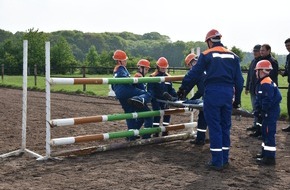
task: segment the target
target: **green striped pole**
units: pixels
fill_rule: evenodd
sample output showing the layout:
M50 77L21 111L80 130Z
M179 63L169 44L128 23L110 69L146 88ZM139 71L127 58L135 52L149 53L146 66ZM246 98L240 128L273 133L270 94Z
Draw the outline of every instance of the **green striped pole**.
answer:
M154 144L169 142L179 140L186 140L186 139L194 137L195 134L189 132L185 132L187 133L174 134L166 136L150 138L148 139L144 139L133 141L120 142L107 144L94 146L84 148L69 150L65 150L57 152L52 153L53 157L64 156L76 156L92 154L99 152L102 152L112 150L116 150L124 148L128 148L132 147L139 146Z
M73 137L68 137L51 139L50 144L55 146L60 145L64 145L78 143L83 142L96 141L112 139L129 137L141 135L150 134L156 133L169 131L176 130L192 128L197 126L197 122L191 122L193 123L175 124L177 125L162 126L158 127L146 128L138 130L130 130L122 131L107 133L100 134L88 135Z
M178 76L174 76L156 77L146 77L118 78L50 78L50 84L53 85L60 84L64 85L83 84L127 84L146 83L154 83L163 82L176 81L180 81L185 77L182 75Z
M50 120L50 125L53 127L64 126L81 124L97 122L113 121L120 120L130 119L143 118L159 116L175 114L180 113L190 112L188 108L179 108L175 109L171 109L152 111L141 112L129 113L120 114L106 115L95 116L83 117L71 118L61 119Z

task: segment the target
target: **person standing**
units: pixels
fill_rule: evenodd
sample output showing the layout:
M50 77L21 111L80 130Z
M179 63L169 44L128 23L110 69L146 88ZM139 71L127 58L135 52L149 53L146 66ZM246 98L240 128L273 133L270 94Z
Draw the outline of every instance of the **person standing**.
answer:
M170 96L172 100L172 98L177 97L177 95L172 83L173 82L161 82L157 83L148 83L147 88L148 92L152 95L152 100L151 104L153 110L161 110L168 109L168 105L164 103L160 102L157 101L157 99L163 100L167 100L167 97ZM150 73L150 77L159 77L170 76L167 72L168 66L169 68L169 63L165 57L161 57L157 60L156 65L156 70L151 75ZM168 126L170 122L171 116L169 115L164 115L163 118L162 126ZM160 124L161 117L159 116L155 116L153 120L153 127L158 127ZM162 136L167 136L169 132L162 132ZM153 137L157 137L160 135L158 134L154 134Z
M289 38L287 39L286 39L284 43L286 48L289 53L286 58L285 69L285 71L283 72L281 72L281 74L283 77L286 76L288 77L288 83L287 100L287 106L288 116L288 120L290 120L290 38ZM288 127L284 128L282 128L282 131L286 132L290 132L290 124Z
M253 54L254 58L251 62L247 75L245 90L245 94L247 95L250 94L251 101L252 107L253 112L255 109L254 105L255 105L256 94L255 93L255 89L257 81L255 69L257 63L261 58L260 50L262 45L258 44L254 46L253 50ZM255 132L249 135L255 137L261 136L261 128L260 123L257 123L258 121L256 117L255 116L252 126L247 128L246 130L249 131L253 131Z
M201 110L200 109L198 116L197 135L195 139L190 141L191 144L200 145L202 145L201 146L205 144L205 136L207 128L207 125L204 116L204 112ZM197 83L197 91L196 91L191 99L184 102L182 103L194 104L203 97L204 91L204 87L205 73L204 73ZM185 59L185 65L190 69L195 66L197 62L197 58L199 58L193 53L191 53L187 55Z
M209 131L211 159L207 165L211 169L220 171L229 165L230 134L232 108L239 108L241 103L241 96L244 81L241 70L239 57L237 55L225 48L221 42L222 35L217 30L213 29L207 33L205 40L209 49L201 53L196 64L185 76L177 93L179 99L184 99L188 92L191 90L192 84L196 84L201 77L206 71L204 99L204 114L208 127Z
M275 82L277 86L279 86L278 83L278 72L279 66L278 62L271 54L271 46L268 44L263 44L261 47L260 52L261 56L261 60L268 60L271 64L273 69L271 71L269 75L271 79L272 79L274 83Z
M282 97L280 92L276 84L269 76L273 68L271 63L267 60L262 60L257 63L255 70L256 70L256 74L258 81L256 91L256 98L254 116L262 118L262 137L263 141L262 146L262 152L256 156L258 164L265 165L275 165L276 149L275 138L277 121L280 115L280 104Z
M111 89L115 92L116 96L116 97L119 101L125 113L131 113L136 111L136 109L140 109L144 108L145 105L151 101L151 95L146 91L138 88L133 84L113 84ZM116 64L116 65L113 72L115 78L126 78L130 77L130 73L128 71L126 67L128 58L125 52L121 50L116 50L113 55L113 59L115 60ZM136 124L136 123L135 119L126 119L128 130L140 129ZM135 136L127 138L127 140L131 141L136 139L136 137Z
M144 59L140 59L137 64L138 70L135 74L134 77L145 77L146 75L149 71L150 67L150 63L148 60ZM144 123L144 128L151 128L153 125L153 119L152 117L149 117L145 118L137 118L136 121L137 128L141 128ZM139 84L135 84L136 87L142 90L146 91L146 84L142 83L137 83ZM140 111L144 112L147 111L151 111L149 107L147 105L142 108L135 111ZM143 135L142 139L147 139L151 137L151 135L149 134L145 135Z

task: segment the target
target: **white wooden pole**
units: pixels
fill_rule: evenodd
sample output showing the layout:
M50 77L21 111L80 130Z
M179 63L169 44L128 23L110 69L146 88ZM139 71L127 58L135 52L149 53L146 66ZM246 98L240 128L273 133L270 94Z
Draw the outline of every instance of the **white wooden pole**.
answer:
M51 135L50 128L50 124L49 124L51 117L51 109L50 92L50 42L46 42L45 45L45 56L46 74L46 158L49 158L51 153L50 144Z
M27 118L27 73L28 55L28 42L29 41L25 40L23 42L23 88L23 96L22 100L23 104L22 113L22 150L25 150L26 146L26 136Z

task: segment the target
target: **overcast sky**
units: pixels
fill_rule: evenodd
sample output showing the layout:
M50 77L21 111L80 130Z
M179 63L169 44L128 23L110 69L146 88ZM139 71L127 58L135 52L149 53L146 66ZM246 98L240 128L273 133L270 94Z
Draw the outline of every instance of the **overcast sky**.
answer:
M14 33L18 31L26 31L31 28L37 29L44 32L51 32L61 30L78 30L84 32L92 32L96 33L107 32L121 32L125 31L137 34L142 34L152 32L157 32L163 35L167 35L173 42L180 40L185 42L190 41L203 41L207 32L211 29L217 29L223 35L222 42L225 46L230 47L235 46L245 51L252 51L253 45L266 43L270 44L273 52L280 54L288 54L284 44L285 39L290 38L290 17L289 13L290 1L286 0L220 0L127 0L0 0L0 29L6 30Z

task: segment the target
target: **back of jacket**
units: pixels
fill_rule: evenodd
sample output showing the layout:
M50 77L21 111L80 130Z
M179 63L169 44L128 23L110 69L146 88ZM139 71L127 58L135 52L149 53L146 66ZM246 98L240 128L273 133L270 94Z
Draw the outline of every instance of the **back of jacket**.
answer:
M216 43L213 47L205 51L200 55L196 65L186 74L184 78L182 83L181 88L186 90L188 92L191 90L187 88L190 87L190 83L197 84L199 77L200 79L205 70L206 71L205 82L205 89L210 85L235 87L235 98L239 103L241 98L241 93L243 89L243 85L244 81L241 70L240 65L239 57L232 52L223 47L222 43Z

